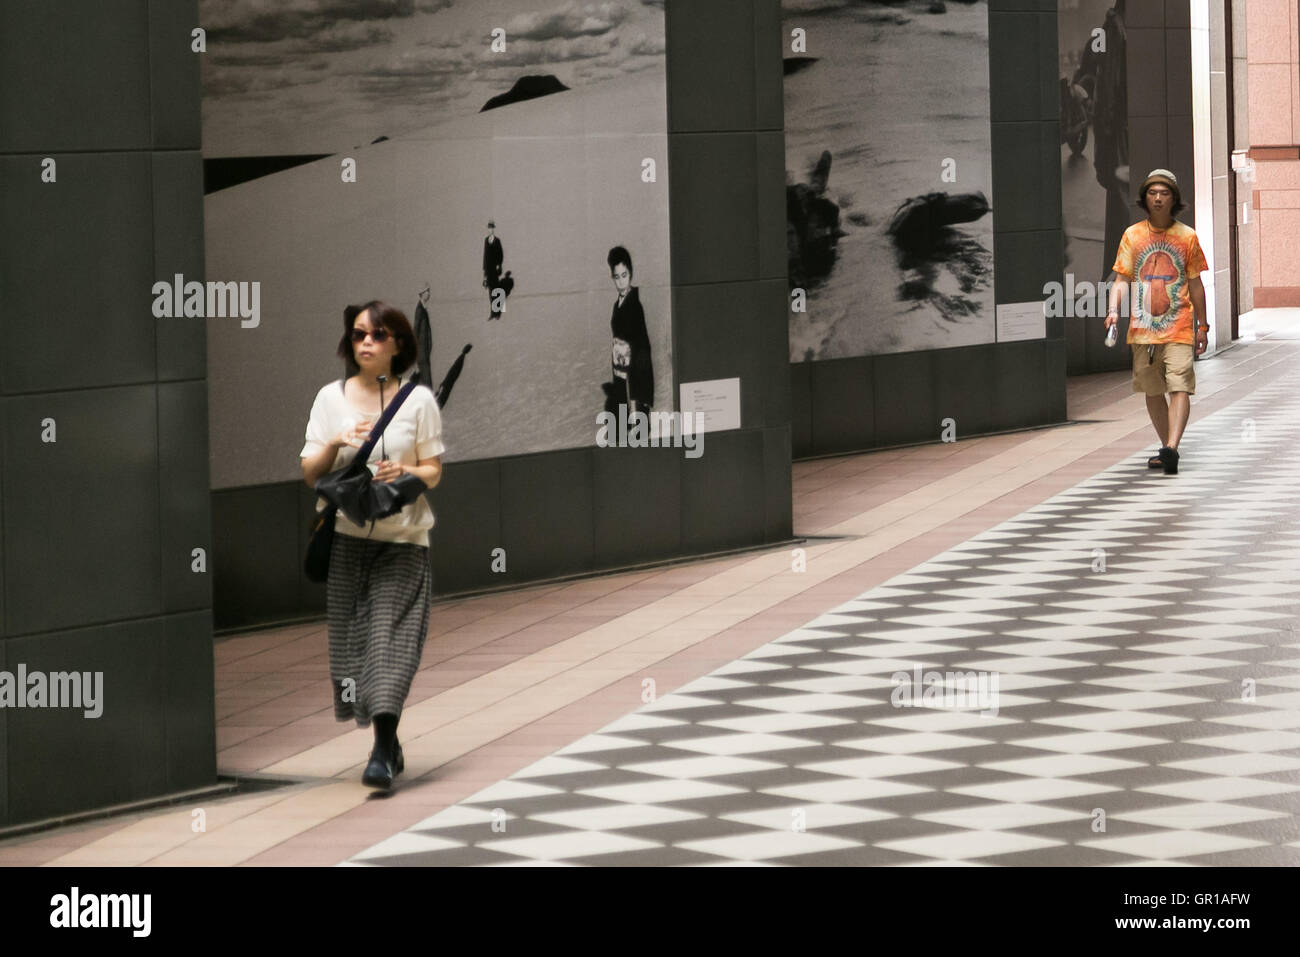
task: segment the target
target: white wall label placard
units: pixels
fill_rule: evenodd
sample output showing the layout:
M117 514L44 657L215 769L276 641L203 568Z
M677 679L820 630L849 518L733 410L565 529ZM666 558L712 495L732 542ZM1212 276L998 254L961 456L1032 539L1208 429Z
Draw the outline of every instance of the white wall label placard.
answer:
M723 379L684 383L680 384L680 410L683 415L683 432L690 432L692 423L698 424L700 432L714 432L741 428L740 399L740 378ZM690 418L686 413L695 413Z
M999 304L996 308L996 338L998 342L1046 338L1045 304L1041 301L1023 303Z

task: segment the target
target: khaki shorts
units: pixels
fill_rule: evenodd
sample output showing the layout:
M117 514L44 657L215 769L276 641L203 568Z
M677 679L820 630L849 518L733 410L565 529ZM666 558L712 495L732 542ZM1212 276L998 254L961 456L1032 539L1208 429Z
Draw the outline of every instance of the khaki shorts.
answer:
M1155 396L1167 393L1182 392L1194 395L1195 389L1194 356L1194 346L1181 343L1170 343L1154 346L1154 353L1149 356L1150 345L1135 343L1131 346L1133 357L1133 391Z

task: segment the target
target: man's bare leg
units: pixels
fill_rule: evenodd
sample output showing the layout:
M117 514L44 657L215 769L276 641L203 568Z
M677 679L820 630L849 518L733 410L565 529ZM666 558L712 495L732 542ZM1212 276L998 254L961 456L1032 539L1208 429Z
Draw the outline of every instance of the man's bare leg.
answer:
M1169 411L1170 407L1164 395L1146 395L1146 405L1150 419L1158 435L1162 446L1168 446L1170 418ZM1186 422L1186 416L1183 417L1183 426ZM1181 426L1179 431L1181 435Z
M1172 448L1177 448L1189 419L1190 411L1190 398L1187 392L1175 392L1170 394L1167 419L1168 425L1168 441L1164 443Z

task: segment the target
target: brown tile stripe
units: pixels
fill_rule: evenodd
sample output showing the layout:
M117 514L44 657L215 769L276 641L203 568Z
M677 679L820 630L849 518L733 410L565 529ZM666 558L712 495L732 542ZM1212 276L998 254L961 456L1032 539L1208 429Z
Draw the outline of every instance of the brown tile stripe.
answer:
M1259 146L1253 147L1246 152L1249 158L1259 161L1283 161L1300 159L1300 146L1286 145L1284 146Z
M1300 307L1300 287L1255 287L1253 293L1255 309L1267 308Z

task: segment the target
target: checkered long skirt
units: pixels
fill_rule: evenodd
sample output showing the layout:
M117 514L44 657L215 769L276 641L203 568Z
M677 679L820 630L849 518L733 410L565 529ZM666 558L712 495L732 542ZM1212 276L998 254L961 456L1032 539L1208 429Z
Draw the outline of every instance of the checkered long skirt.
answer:
M327 602L330 672L334 690L334 709L337 720L355 719L359 727L367 727L373 715L387 713L399 715L420 662L432 603L432 575L427 548L412 544L377 541L336 533L333 539L327 584Z

